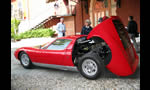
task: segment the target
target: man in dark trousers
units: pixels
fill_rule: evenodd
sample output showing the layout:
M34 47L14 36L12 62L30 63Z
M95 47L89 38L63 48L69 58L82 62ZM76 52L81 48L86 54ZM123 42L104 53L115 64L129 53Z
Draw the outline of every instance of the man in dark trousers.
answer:
M85 24L82 28L81 35L88 35L92 29L91 25L90 27L91 23L89 19L87 19L86 21L85 19Z
M133 20L133 16L129 16L128 19L128 24L127 28L129 35L132 40L134 45L137 52L139 52L139 49L137 44L136 39L135 39L138 33L137 29L138 31L137 27L137 23Z

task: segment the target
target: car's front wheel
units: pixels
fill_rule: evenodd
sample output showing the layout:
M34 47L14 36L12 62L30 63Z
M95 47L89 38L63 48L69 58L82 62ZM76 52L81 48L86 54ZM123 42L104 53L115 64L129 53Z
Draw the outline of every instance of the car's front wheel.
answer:
M82 56L78 64L78 69L82 76L83 76L88 79L92 79L93 81L93 79L97 79L100 75L104 69L104 66L102 62L101 61L100 57L98 57L96 53L92 52L91 52L87 54L83 56Z
M21 52L19 55L20 59L20 62L23 67L28 69L32 67L32 63L29 57L25 52Z

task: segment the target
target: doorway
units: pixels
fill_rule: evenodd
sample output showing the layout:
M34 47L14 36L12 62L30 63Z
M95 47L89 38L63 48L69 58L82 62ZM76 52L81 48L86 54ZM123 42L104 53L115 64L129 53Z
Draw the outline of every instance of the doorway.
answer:
M101 17L108 16L109 17L113 15L116 15L116 2L113 0L91 0L90 5L90 10L89 8L90 12L89 12L91 23L92 21L92 27L95 27L98 23L99 25L98 19Z

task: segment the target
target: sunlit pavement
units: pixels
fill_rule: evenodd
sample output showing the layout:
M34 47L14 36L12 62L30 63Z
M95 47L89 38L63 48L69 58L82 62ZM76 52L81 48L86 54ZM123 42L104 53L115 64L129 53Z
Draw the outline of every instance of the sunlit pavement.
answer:
M32 46L41 45L48 42L51 42L57 38L46 37L48 38L35 38L23 39L19 41L11 42L11 48L17 48L24 47L28 47Z

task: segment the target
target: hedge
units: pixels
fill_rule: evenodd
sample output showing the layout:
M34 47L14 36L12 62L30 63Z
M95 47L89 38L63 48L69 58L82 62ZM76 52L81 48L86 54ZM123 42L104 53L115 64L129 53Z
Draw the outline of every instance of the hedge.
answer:
M23 33L21 33L17 35L14 36L14 39L17 40L29 38L33 38L42 37L52 37L54 34L56 32L50 29L39 28L41 29L30 30Z

